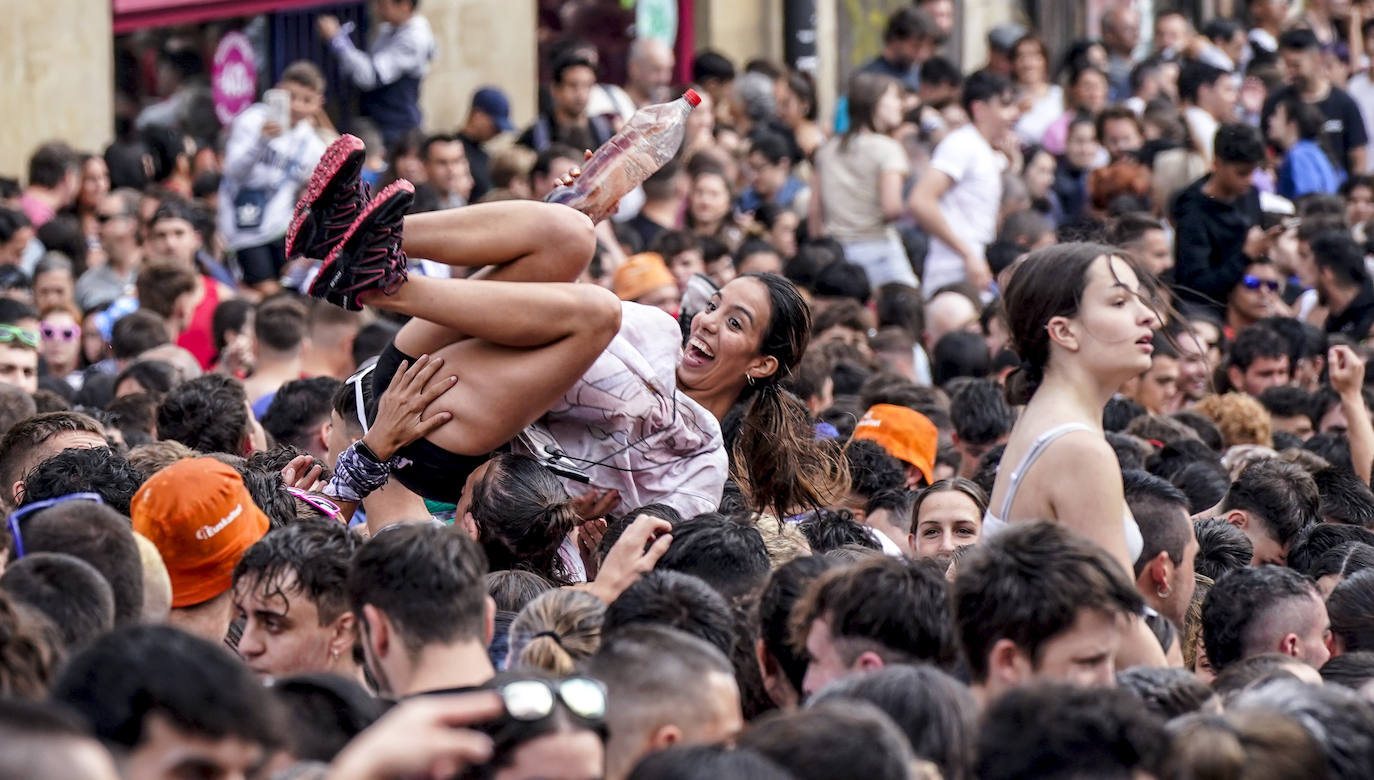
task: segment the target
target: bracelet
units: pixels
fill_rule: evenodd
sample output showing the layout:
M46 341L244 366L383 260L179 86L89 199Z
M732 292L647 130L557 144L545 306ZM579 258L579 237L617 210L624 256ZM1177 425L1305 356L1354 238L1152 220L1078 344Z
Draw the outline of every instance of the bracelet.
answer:
M374 463L381 464L385 463L363 440L359 439L353 446L357 449L359 455Z
M334 471L334 475L325 488L324 493L328 498L354 503L361 502L364 498L385 485L390 477L391 464L376 460L375 454L368 451L370 458L360 452L365 446L358 442L339 454Z

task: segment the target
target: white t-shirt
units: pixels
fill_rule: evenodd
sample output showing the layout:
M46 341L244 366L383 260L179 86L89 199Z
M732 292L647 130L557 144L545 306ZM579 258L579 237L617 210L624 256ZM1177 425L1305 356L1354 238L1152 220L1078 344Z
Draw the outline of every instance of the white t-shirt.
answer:
M326 149L311 123L301 122L272 139L263 138L261 130L268 117L269 108L264 104L253 104L234 119L226 146L222 179L218 195L217 225L229 248L235 250L264 244L284 236L290 224L300 187L306 182Z
M1006 161L991 146L974 125L968 124L948 134L936 148L929 167L947 174L954 182L939 200L940 212L951 229L977 253L981 253L994 239L1002 194L1002 176ZM932 235L926 259L922 288L928 297L944 286L960 282L967 278L963 258L951 247Z
M1374 129L1374 82L1370 78L1367 70L1353 75L1346 84L1346 91L1355 101L1358 106L1367 129ZM1364 173L1374 173L1374 155L1367 155Z
M1040 144L1047 129L1064 114L1063 90L1057 85L1051 85L1044 96L1033 104L1030 109L1021 114L1015 127L1015 131L1023 145Z
M622 512L651 503L665 503L687 516L715 510L720 503L729 467L719 423L711 413L676 388L676 370L682 355L681 332L675 319L657 308L624 301L620 331L581 379L541 418L525 432L535 444L554 439L570 463L589 474L590 486L563 478L571 496L593 489L618 489L621 501L614 511Z

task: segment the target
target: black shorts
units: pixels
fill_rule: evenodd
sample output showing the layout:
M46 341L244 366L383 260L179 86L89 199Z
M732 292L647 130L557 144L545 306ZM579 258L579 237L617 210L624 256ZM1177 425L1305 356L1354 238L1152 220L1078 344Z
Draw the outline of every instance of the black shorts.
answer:
M453 454L425 439L421 439L400 449L396 455L412 462L407 467L393 470L392 474L403 485L423 498L438 502L456 504L461 496L467 477L490 458L490 453L478 456ZM376 417L376 401L390 384L403 361L412 366L416 359L401 352L393 343L386 347L379 357L371 377L372 401L368 403L367 417L370 426Z
M284 237L274 241L258 246L244 248L236 251L235 255L243 275L243 282L249 286L262 282L278 280L286 263Z

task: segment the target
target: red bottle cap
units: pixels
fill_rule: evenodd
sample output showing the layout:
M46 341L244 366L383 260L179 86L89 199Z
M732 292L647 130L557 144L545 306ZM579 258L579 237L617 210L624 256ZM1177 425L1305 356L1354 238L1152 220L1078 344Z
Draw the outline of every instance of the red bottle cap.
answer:
M693 89L688 89L684 95L685 99L694 107L698 106L701 101L699 94Z

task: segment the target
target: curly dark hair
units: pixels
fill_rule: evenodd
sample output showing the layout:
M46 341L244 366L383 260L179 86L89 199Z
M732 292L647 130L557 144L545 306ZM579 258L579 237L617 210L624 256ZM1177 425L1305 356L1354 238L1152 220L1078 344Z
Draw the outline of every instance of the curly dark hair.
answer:
M160 438L164 440L175 440L194 450L206 453L220 452L236 455L242 454L249 427L249 415L244 388L238 380L218 374L207 374L178 385L159 404L157 412L157 425Z
M74 493L91 492L100 495L105 504L126 516L130 514L130 501L146 478L125 457L107 448L68 449L40 463L25 476L21 506Z

